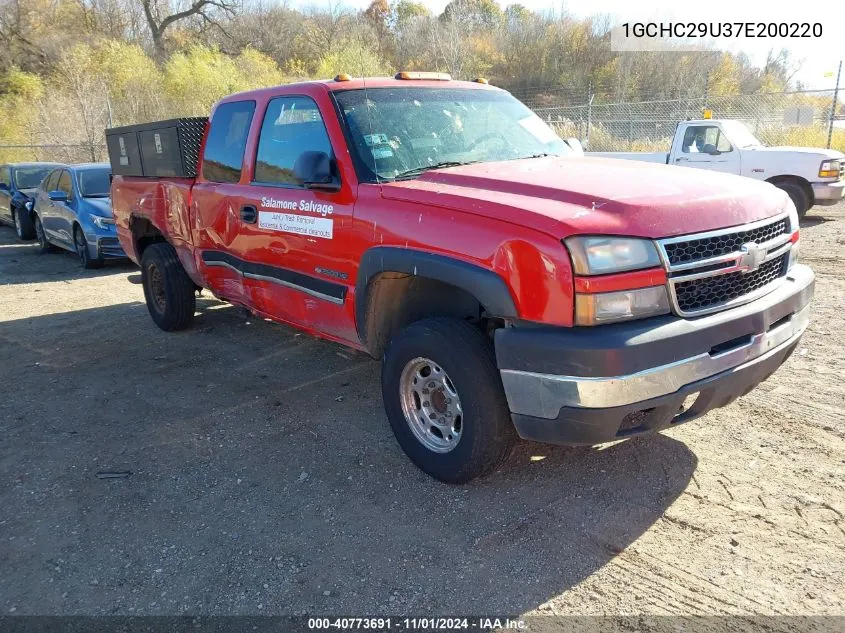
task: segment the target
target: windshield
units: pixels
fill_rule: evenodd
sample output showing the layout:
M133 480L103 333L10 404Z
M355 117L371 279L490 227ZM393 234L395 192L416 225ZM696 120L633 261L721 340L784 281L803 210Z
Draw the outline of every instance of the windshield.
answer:
M393 179L418 176L425 170L441 166L528 158L537 156L570 154L571 150L546 123L524 105L507 93L494 90L408 87L364 89L334 92L342 111L353 150L369 171L380 179Z
M739 149L757 146L762 146L763 144L743 123L736 121L724 121L722 124L731 143Z
M87 169L78 172L77 178L81 196L89 198L98 197L110 197L110 169L104 168L102 169Z
M46 175L53 169L53 166L47 167L15 168L14 173L14 179L17 189L32 189L37 188Z

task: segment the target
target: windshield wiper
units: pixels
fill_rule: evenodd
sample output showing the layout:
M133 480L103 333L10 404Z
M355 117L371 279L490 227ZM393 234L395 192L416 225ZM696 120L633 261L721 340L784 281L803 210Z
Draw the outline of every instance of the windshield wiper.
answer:
M394 176L394 180L399 180L418 176L427 171L435 169L460 166L478 163L479 161L445 161L428 165L422 166L404 171Z
M105 198L110 197L110 193L100 193L98 194L86 194L81 197L85 198Z

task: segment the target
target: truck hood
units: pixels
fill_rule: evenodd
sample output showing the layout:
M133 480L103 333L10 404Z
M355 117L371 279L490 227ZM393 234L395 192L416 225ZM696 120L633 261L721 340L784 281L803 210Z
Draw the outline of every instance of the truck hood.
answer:
M818 157L819 161L829 159L841 159L845 158L845 154L835 150L820 148L781 146L768 147L764 146L755 146L753 147L743 148L742 152L758 152L762 154L769 153L786 152L804 155L810 157L814 156Z
M456 210L532 227L559 238L575 234L613 234L658 238L735 226L772 216L786 210L788 197L772 185L747 178L701 170L615 159L571 157L549 157L469 165L426 172L417 179L383 184L382 194L385 198Z

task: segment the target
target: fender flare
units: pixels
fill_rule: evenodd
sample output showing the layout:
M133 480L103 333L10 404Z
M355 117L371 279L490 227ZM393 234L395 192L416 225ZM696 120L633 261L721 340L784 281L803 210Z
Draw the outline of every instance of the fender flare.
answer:
M487 312L494 316L504 318L518 318L518 312L509 288L503 278L493 271L474 264L443 255L396 247L373 247L365 252L360 261L356 285L355 300L356 328L362 336L363 319L368 301L368 287L370 280L383 272L403 273L444 282L457 287L474 296Z

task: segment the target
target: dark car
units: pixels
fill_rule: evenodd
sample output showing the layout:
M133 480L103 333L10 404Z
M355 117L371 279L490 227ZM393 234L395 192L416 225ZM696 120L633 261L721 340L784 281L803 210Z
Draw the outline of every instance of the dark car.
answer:
M8 164L0 166L0 223L5 223L14 227L19 238L23 240L30 240L36 237L34 227L30 216L35 191L43 179L52 170L62 165L55 163L36 162Z
M51 251L54 245L78 254L83 268L100 268L106 259L126 257L118 241L111 207L110 190L111 167L107 164L83 164L59 167L49 173L36 191L32 217L36 235L42 252Z

